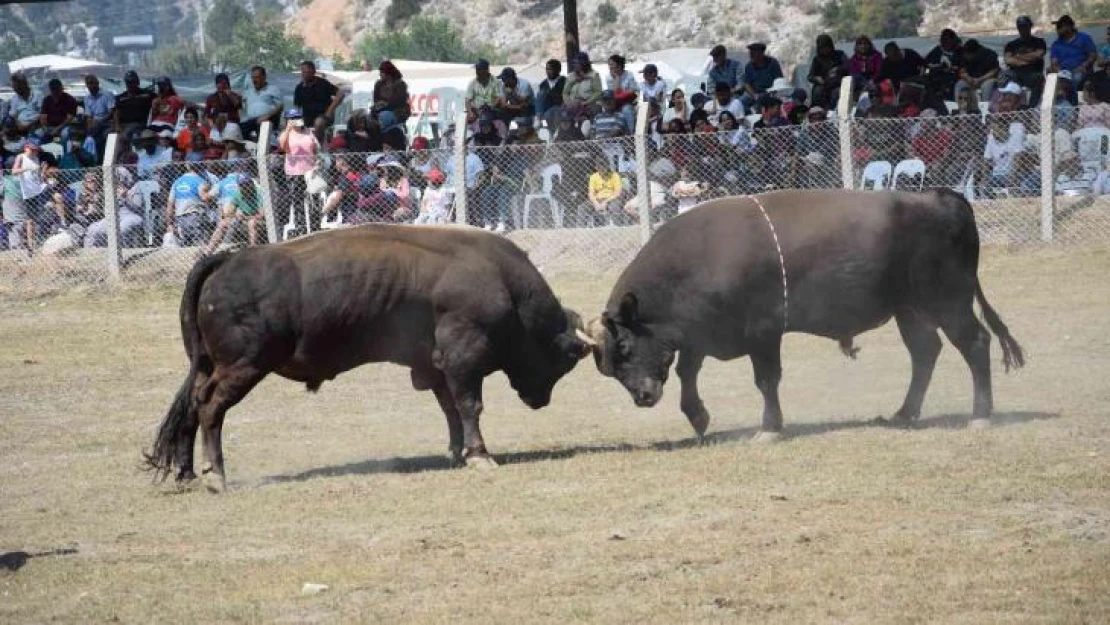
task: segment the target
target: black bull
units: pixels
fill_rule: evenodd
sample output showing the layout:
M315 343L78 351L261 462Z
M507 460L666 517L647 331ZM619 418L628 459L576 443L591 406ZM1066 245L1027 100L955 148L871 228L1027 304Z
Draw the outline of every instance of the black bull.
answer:
M676 353L682 410L699 436L705 432L710 418L698 394L697 377L706 356L728 361L749 354L764 403L761 432L756 438L776 439L783 426L777 388L781 377L780 346L784 332L803 332L837 340L845 354L855 358L852 338L895 319L912 361L911 381L905 399L894 418L905 421L917 419L942 345L937 329L942 330L970 366L974 386L973 419L984 425L992 410L990 335L973 313L973 301L977 299L988 327L999 337L1006 370L1024 365L1022 349L984 297L978 278L979 241L972 207L959 195L944 190L920 194L833 191L782 191L751 198L733 197L708 202L664 224L618 279L602 315L588 324L597 367L604 374L618 379L640 407L657 404Z
M472 228L370 225L324 233L290 242L205 258L196 264L187 280L180 308L181 331L191 368L158 432L148 463L163 478L177 466L179 482L194 479L193 455L196 433L201 428L209 470L220 479L213 487L226 488L221 439L224 415L270 372L305 384L310 391L345 371L370 362L390 362L410 367L414 388L433 391L448 421L451 453L469 463L491 463L479 427L484 377L502 370L524 403L535 409L548 405L554 385L590 352L577 314L563 308L524 252L506 239Z

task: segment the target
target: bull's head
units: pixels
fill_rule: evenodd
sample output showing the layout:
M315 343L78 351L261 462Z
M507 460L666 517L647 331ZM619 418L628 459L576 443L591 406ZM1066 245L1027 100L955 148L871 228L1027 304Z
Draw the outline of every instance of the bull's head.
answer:
M575 367L579 361L590 354L592 342L584 332L581 318L574 310L564 309L566 320L565 330L556 335L554 339L540 342L530 338L515 346L517 354L514 365L506 370L511 385L525 404L534 409L539 409L549 404L555 384Z
M641 318L638 298L630 292L621 297L617 314L611 314L607 311L588 325L586 333L590 340L596 366L603 375L616 378L630 393L636 405L642 407L652 407L660 400L676 351L658 329L647 323Z

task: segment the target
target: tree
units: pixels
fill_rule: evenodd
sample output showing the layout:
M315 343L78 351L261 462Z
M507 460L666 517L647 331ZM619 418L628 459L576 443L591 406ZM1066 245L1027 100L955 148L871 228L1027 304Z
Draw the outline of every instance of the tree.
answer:
M874 39L915 36L923 17L923 9L917 1L906 2L902 0L836 0L825 5L822 11L822 21L830 35L836 40L853 40L861 35L866 35Z
M233 0L216 0L205 20L206 38L216 46L225 46L233 43L236 33L243 24L249 24L252 18L251 14L240 3Z
M501 56L492 46L485 45L474 47L465 44L460 33L449 20L441 18L418 16L412 19L404 30L386 32L381 34L365 36L356 48L358 56L369 60L374 67L381 58L402 58L412 60L440 62L473 62L479 58L485 58L492 62L500 62Z
M385 26L390 29L394 28L400 23L412 17L419 15L421 11L420 0L391 0L385 15Z
M251 21L240 24L230 45L224 46L217 50L217 57L221 65L230 68L247 68L257 64L265 67L270 71L294 71L302 60L315 58L317 54L305 45L303 37L286 32L284 23L277 14L263 13L258 15Z
M598 5L597 10L597 15L601 24L612 24L617 22L619 18L619 14L617 8L610 2L607 0Z

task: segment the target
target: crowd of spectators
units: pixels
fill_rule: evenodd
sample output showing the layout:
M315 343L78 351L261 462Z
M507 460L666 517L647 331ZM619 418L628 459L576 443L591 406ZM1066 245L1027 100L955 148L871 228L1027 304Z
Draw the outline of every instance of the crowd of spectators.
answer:
M50 233L73 228L86 245L103 245L103 210L90 199L101 180L93 173L70 185L58 185L59 172L89 168L102 161L106 134L116 132L123 140L114 181L124 235L154 231L164 242L215 249L231 229L242 228L251 242L260 240L260 200L246 142L272 143L269 171L279 236L299 236L329 224L381 221L429 223L453 219L456 172L450 150L455 132L465 132L468 146L463 172L470 223L500 232L520 225L520 208L527 196L542 196L567 224L588 226L631 223L638 219L632 157L636 104L648 102L648 151L652 216L661 220L713 194L748 193L776 187L827 187L841 180L837 125L826 123L840 100L843 78L849 77L853 117L889 121L854 127L852 165L916 158L926 163L928 182L949 186L970 172L992 186L1037 193L1037 160L1027 144L1032 117L1017 115L1051 96L1059 132L1110 125L1110 29L1101 48L1066 15L1055 21L1054 43L1033 35L1033 21L1025 15L1016 20L1017 34L1001 55L947 28L925 56L888 41L880 52L868 36L858 37L851 55L837 50L828 34L817 37L805 89L792 85L764 42L751 43L746 64L731 58L723 44L711 49L706 85L690 94L668 85L651 63L634 75L621 55L613 53L599 72L585 51L573 56L565 74L559 59L546 62L544 79L534 86L509 66L493 76L489 62L479 58L464 96L467 124L462 130L450 126L434 140L408 136L409 92L400 70L388 60L382 62L370 106L353 112L341 130L332 129L343 93L305 61L290 110L262 67L251 68L251 87L236 94L225 74L215 76L215 90L202 102L184 101L164 75L144 88L136 71L127 72L121 94L103 91L96 76L85 77L88 94L80 103L55 79L41 98L31 91L24 76L13 75L11 101L0 104L4 138L4 219L11 240L29 249ZM1060 76L1056 93L1043 94L1046 71ZM1074 170L1074 155L1058 149L1066 173ZM273 122L274 136L258 136L263 121ZM57 143L62 149L43 152L43 143Z

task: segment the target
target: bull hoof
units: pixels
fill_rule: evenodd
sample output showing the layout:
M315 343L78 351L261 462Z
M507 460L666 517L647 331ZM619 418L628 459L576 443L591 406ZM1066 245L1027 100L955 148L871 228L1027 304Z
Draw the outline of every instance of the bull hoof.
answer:
M483 471L492 470L498 466L492 457L487 455L478 455L468 457L464 460L468 469Z
M968 428L972 430L982 430L989 429L991 426L990 418L978 417L977 418L973 418L969 421Z
M463 453L461 449L449 449L448 456L451 462L453 467L461 467L466 465L466 462Z
M209 466L202 471L205 490L211 493L219 494L227 491L226 477L222 474L218 473Z
M764 445L777 443L782 441L785 438L781 432L761 431L753 437L752 442L758 444Z
M699 440L704 440L705 432L707 431L710 420L710 416L706 411L702 411L694 415L687 417Z

